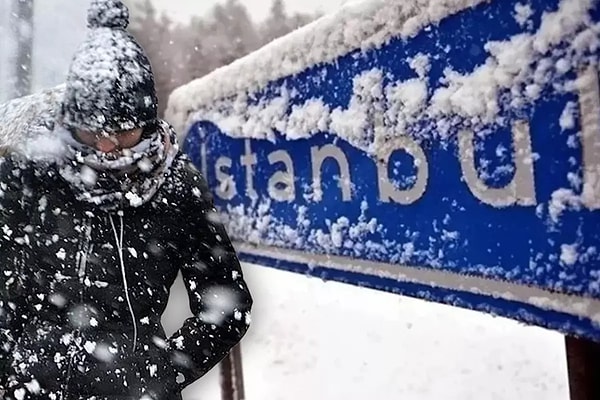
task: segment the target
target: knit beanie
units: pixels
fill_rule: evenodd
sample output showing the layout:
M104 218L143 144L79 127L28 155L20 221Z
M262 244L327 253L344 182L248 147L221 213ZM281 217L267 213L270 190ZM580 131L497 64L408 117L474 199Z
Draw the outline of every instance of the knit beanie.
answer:
M140 45L136 41L126 30L129 23L129 9L119 0L92 0L88 13L88 35L74 55L67 77L65 94L61 108L61 124L72 130L77 129L93 132L114 132L141 128L157 120L157 101L154 78L150 62Z

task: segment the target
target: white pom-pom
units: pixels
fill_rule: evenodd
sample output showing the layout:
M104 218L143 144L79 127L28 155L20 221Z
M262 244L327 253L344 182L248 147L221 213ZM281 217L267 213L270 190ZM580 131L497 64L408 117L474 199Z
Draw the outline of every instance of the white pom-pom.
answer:
M129 23L129 9L119 0L92 0L88 13L88 26L91 28L120 28L125 29Z

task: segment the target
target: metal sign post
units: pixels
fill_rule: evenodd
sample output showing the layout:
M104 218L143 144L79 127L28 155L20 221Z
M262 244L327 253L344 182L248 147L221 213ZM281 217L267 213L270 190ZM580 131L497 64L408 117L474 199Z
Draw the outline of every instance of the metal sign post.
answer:
M222 400L245 400L245 394L243 376L241 345L237 344L221 363L220 368Z
M589 340L568 336L565 338L569 379L570 394L571 400L596 400L600 399L600 343L594 342Z

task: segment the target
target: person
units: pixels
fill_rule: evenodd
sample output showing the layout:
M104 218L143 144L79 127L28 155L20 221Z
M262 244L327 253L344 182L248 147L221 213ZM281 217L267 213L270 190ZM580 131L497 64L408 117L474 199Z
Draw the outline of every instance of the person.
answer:
M132 399L181 399L181 391L216 365L241 339L249 327L252 300L232 244L216 213L207 182L178 147L176 136L170 125L157 117L157 103L151 66L141 47L126 31L129 15L121 0L92 0L88 15L88 36L73 57L55 123L45 140L34 145L37 157L12 152L0 160L0 381L6 400L41 399L86 399L93 400ZM171 337L166 336L160 320L169 299L169 291L180 271L187 289L192 316Z

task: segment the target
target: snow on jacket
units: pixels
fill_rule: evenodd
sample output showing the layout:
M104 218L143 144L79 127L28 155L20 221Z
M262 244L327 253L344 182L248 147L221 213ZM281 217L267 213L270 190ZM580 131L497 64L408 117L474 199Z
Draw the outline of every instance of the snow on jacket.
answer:
M26 96L14 99L4 103L0 104L0 148L18 148L22 150L20 145L30 138L34 138L40 135L52 130L56 120L65 91L65 85L63 84L52 88Z
M7 386L6 399L179 399L181 390L215 366L242 337L248 328L252 300L243 278L238 259L222 225L218 222L206 182L184 154L178 153L168 179L149 202L139 208L126 208L111 214L76 200L70 187L59 175L55 165L41 165L12 158L0 159L0 364L0 386ZM170 289L179 271L183 275L193 316L172 337L166 338L160 318L167 304Z

